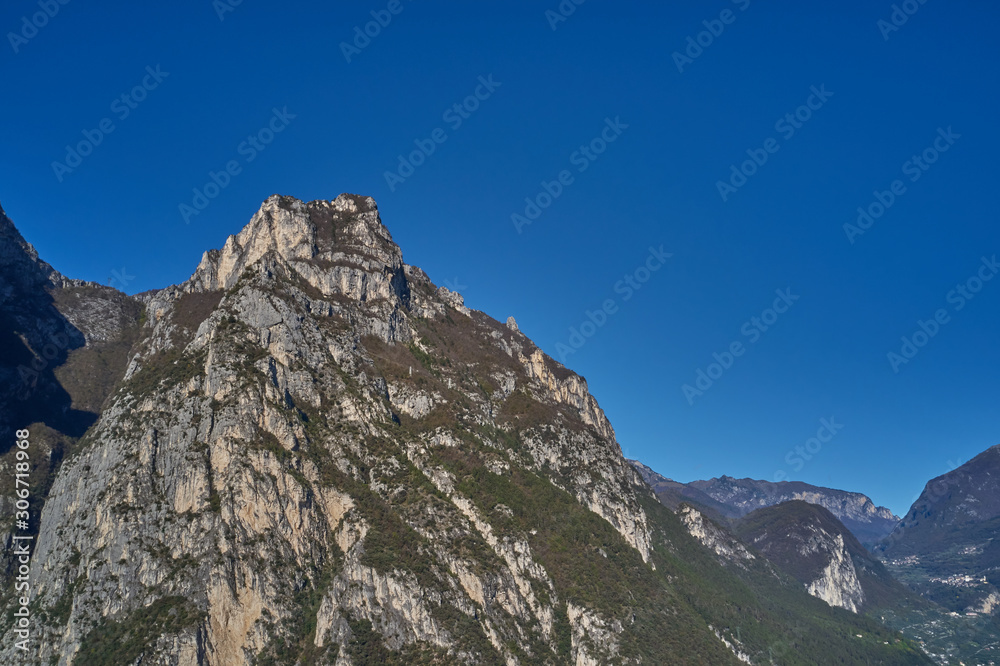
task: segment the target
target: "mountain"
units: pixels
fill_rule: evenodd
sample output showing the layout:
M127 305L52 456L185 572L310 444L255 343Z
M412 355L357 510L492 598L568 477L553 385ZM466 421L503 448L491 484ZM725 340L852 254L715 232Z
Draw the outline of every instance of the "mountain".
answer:
M810 593L832 605L856 612L876 607L895 606L901 603L914 601L913 595L890 575L881 562L874 558L836 516L822 506L800 500L794 500L752 511L737 522L734 533L802 583Z
M890 608L910 618L912 608L929 608L931 604L921 604L916 595L893 579L882 563L873 557L832 513L817 504L794 500L756 510L744 515L739 507L723 504L697 488L668 479L638 461L629 460L650 486L660 502L674 510L691 535L716 553L720 561L745 567L759 557L792 577L812 595L833 606L856 612Z
M875 506L869 497L863 494L815 486L801 482L770 482L745 478L741 479L725 476L704 481L681 483L664 477L639 461L629 460L667 507L676 508L682 502L694 505L714 518L721 520L740 518L757 509L796 500L801 500L824 507L832 513L865 545L873 544L888 535L899 520L888 508Z
M1000 523L1000 445L990 448L956 469L929 481L904 518L888 537L874 551L887 562L896 575L926 596L956 612L1000 616Z
M740 517L758 509L795 500L801 500L824 507L834 515L864 544L873 544L891 532L899 519L887 508L875 505L870 498L863 494L815 486L797 481L770 482L745 478L739 479L727 476L685 484L692 492L697 491L730 508Z
M996 541L1000 530L1000 446L994 446L949 473L930 480L895 530L872 550L895 577L926 598L943 607L946 612L901 612L886 615L887 625L907 628L907 634L919 639L939 663L987 663L981 660L1000 654L1000 544Z
M673 508L691 535L716 553L719 560L731 568L751 569L765 563L788 575L812 595L831 605L874 617L918 642L928 655L941 665L979 664L984 655L1000 649L1000 626L995 617L970 617L952 612L920 596L893 577L894 565L878 561L832 513L819 505L797 500L759 509L737 519L730 517L739 513L738 509L720 504L700 491L662 477L640 463L630 461L643 475L661 502Z
M546 355L516 328L465 306L461 295L436 287L421 269L406 264L371 198L349 195L312 203L275 195L219 250L207 251L189 281L121 303L141 303L135 337L115 378L92 423L59 463L44 498L29 572L33 659L48 664L340 664L762 664L931 664L913 643L874 620L831 607L691 513L677 515L661 504L622 454L613 429L582 378ZM0 600L0 663L21 662L13 613L21 605L9 568ZM52 282L27 287L23 298L44 301ZM97 291L80 302L113 298L116 294ZM31 436L49 426L39 421L28 424Z

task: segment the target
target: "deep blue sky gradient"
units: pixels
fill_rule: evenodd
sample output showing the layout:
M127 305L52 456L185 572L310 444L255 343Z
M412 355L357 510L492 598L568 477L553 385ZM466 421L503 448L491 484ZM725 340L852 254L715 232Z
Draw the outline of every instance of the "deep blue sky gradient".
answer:
M207 249L221 247L273 192L311 200L351 192L374 196L406 259L499 320L514 314L522 330L555 357L587 315L611 298L617 310L565 363L584 376L613 423L624 451L668 476L684 481L724 474L772 479L781 470L791 479L859 491L902 514L926 481L1000 441L997 382L1000 281L991 282L958 312L947 293L977 273L981 258L998 254L998 6L985 2L929 0L886 41L876 24L892 14L892 2L797 3L727 2L623 4L588 0L553 31L544 13L559 2L436 3L402 0L403 10L348 64L340 46L389 2L243 2L220 20L211 0L156 4L73 0L15 52L7 35L38 9L37 0L12 0L1 7L0 203L45 259L68 276L115 284L132 293L184 281ZM787 288L800 299L691 405L681 390L735 341L750 342L740 329ZM906 193L852 246L842 228L896 178L905 181ZM941 307L952 319L896 374L886 356ZM243 170L189 225L177 209L231 159ZM772 136L781 148L724 203L715 184ZM510 218L565 168L575 179L535 222L518 233ZM384 174L438 127L449 137L406 181L391 191ZM107 117L116 129L60 183L51 164ZM681 74L671 55L728 7L736 18ZM948 126L962 137L915 183L900 168ZM237 148L285 106L296 117L252 163ZM582 174L571 161L573 152L599 135L608 117L629 126ZM788 140L774 128L777 120L806 102L814 85L834 95ZM614 286L660 246L674 255L628 300ZM110 105L158 65L169 75L123 120ZM442 116L491 75L501 86L456 130ZM831 417L844 427L798 470L795 452Z

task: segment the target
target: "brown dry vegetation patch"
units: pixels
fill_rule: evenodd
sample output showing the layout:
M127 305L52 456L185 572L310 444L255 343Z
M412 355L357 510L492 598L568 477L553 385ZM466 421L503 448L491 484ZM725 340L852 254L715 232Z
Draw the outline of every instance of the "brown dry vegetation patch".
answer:
M334 222L334 214L332 209L325 206L308 206L308 213L310 221L316 229L316 240L317 246L320 252L331 251L335 243Z
M188 330L193 334L197 329L217 308L224 294L222 290L205 292L197 292L185 294L175 301L173 312L173 321L177 326Z

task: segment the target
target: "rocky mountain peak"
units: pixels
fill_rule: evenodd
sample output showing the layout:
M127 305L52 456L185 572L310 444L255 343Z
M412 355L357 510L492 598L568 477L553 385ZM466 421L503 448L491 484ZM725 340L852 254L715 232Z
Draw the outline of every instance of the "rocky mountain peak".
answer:
M350 266L396 272L402 269L402 253L381 221L375 201L371 197L343 194L331 201L319 200L306 203L292 197L273 195L265 200L259 210L238 234L229 236L221 250L211 250L205 253L195 273L185 286L184 291L208 291L231 288L247 268L270 254L287 263L300 275L326 295L355 291L355 296L365 297L363 285L352 284L350 277L338 276L324 280L318 273L329 268Z
M983 521L1000 518L1000 497L996 493L996 478L1000 473L1000 446L993 446L957 468L943 475L930 480L896 530L897 536L905 533L911 538L915 534L927 529L927 534L952 531L956 527L979 524ZM894 536L893 542L903 540Z
M50 598L96 599L107 582L118 605L97 614L77 604L62 623L49 628L65 638L43 656L101 653L105 663L130 663L106 659L117 648L90 630L97 618L108 613L118 622L143 609L146 598L183 606L190 619L180 652L207 642L215 663L247 663L263 652L278 662L285 639L306 640L293 625L304 603L283 593L286 574L313 588L317 603L307 609L316 627L313 645L339 644L371 622L394 650L418 642L461 655L449 663L481 663L471 652L505 654L512 664L509 641L540 629L524 646L551 651L554 602L564 603L548 572L560 570L556 560L543 569L533 553L546 547L535 521L507 532L507 521L524 513L518 482L564 495L592 531L603 529L634 565L652 570L652 537L636 473L624 462L612 428L582 379L545 355L527 337L464 305L460 295L436 288L423 271L405 264L372 199L343 194L332 201L305 201L273 195L220 250L208 252L189 281L144 297L146 314L122 380L74 458L62 467L40 517L38 561L91 570L110 552L115 580L94 578L77 589L61 574L39 577L38 589ZM78 515L86 522L64 539L56 534ZM582 610L591 624L619 621ZM185 543L184 575L179 574L177 543ZM501 484L495 495L483 495L481 484ZM566 620L567 631L583 630L582 620ZM168 568L181 578L164 578Z

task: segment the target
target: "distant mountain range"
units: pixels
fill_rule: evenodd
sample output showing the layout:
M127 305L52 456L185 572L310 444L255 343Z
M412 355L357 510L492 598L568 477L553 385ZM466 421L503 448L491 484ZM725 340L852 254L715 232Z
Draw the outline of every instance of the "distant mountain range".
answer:
M676 511L691 533L725 561L748 563L758 555L799 582L812 595L834 606L873 616L915 638L939 665L994 664L1000 661L1000 469L1000 446L994 446L959 468L930 482L902 520L864 495L796 482L774 483L726 476L683 484L664 477L638 461L631 461L662 503Z
M676 482L661 475L639 462L632 460L633 464L664 504L674 508L681 502L696 504L716 517L739 518L758 509L796 500L801 500L824 507L840 520L862 544L872 545L888 535L900 520L886 507L875 506L870 498L860 493L831 489L794 481L771 482L746 478L738 479L728 476L686 483Z

